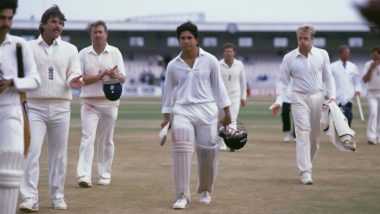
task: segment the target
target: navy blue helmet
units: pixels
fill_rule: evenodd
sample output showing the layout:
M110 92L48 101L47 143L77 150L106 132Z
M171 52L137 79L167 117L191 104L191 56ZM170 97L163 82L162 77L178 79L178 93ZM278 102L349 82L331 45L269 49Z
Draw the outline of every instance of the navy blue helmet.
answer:
M120 81L116 79L108 79L103 81L103 91L104 93L106 98L111 101L115 101L119 99L120 99L122 92L122 85Z

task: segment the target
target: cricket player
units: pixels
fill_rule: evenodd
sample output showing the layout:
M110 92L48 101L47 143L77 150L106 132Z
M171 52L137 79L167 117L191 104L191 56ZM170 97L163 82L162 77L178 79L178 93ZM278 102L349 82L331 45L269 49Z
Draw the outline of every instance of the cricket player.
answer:
M367 100L369 115L368 123L367 128L367 134L368 144L373 145L380 144L380 46L372 48L371 52L372 56L372 60L369 61L365 64L363 74L364 74L362 79L367 86L368 91L367 92Z
M19 91L23 92L35 90L40 86L40 78L38 73L36 67L30 47L26 41L20 37L14 36L9 34L12 24L13 18L16 12L18 0L2 0L0 3L0 214L8 214L16 212L18 192L24 169L24 122L22 106L20 104L20 100ZM18 71L16 55L16 44L20 44L22 49L23 56L25 78L18 78Z
M89 26L92 45L81 50L79 54L81 70L83 74L83 80L85 84L81 89L81 105L82 137L79 152L79 158L77 168L77 177L79 186L84 187L91 187L92 183L91 179L92 165L94 154L94 143L96 138L97 148L97 168L99 179L97 183L100 185L106 185L110 184L111 178L111 170L114 154L114 144L113 137L114 129L118 113L119 100L113 101L108 100L102 90L103 85L102 81L106 79L112 79L124 83L126 79L125 73L124 62L120 51L115 47L108 44L107 41L108 35L106 23L103 21L96 21Z
M325 100L323 82L326 86L326 97L330 102L335 100L335 83L331 73L330 62L328 54L325 50L313 47L314 27L307 25L299 27L296 32L298 47L284 56L282 63L276 90L277 97L276 101L270 108L274 116L280 110L283 97L286 93L286 89L292 78L292 113L295 125L297 165L299 170L301 183L306 185L313 183L312 176L312 162L316 156L320 143L320 122L322 110L322 105Z
M80 88L82 84L78 53L77 48L71 44L61 40L60 36L64 25L65 18L64 14L60 11L59 7L55 5L44 12L42 16L39 28L41 35L35 40L30 41L35 60L37 64L37 69L41 77L41 87L36 91L27 94L29 109L28 113L31 133L31 141L28 155L26 161L26 167L20 191L22 201L19 205L19 209L25 212L38 211L39 207L38 189L37 189L39 177L39 159L45 136L47 134L48 152L48 160L49 192L51 200L52 208L62 210L67 209L67 205L64 199L64 188L67 164L67 154L68 136L70 120L70 102L72 98L71 88Z
M230 110L231 114L231 124L228 126L233 129L237 129L237 122L240 106L244 107L246 105L247 89L247 85L245 73L244 64L239 60L235 59L236 51L236 46L231 43L226 43L223 47L223 58L219 62L222 78L231 102ZM218 137L219 144L220 146L220 150L226 150L227 148L222 138ZM223 108L219 112L219 118L223 118L224 114Z
M225 127L231 123L231 117L229 107L231 103L228 97L220 72L218 60L214 56L197 46L199 39L199 33L196 25L190 22L186 22L177 27L176 32L178 41L182 50L179 55L168 64L164 86L163 103L162 107L163 119L160 127L164 127L170 120L170 114L173 114L172 131L173 166L174 182L175 191L173 209L183 209L187 207L191 200L190 193L190 179L192 154L195 146L197 153L197 170L198 178L197 191L200 195L199 203L208 204L211 202L211 196L217 172L219 145L215 144L217 132L218 116L218 109L223 109L225 114L222 123ZM173 106L173 97L175 101Z

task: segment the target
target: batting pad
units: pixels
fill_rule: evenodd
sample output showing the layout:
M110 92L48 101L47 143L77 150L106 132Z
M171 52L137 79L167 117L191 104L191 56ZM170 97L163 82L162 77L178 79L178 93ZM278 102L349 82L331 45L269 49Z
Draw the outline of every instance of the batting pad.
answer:
M212 192L214 183L216 178L218 168L218 164L219 144L215 144L217 145L208 146L202 145L197 145L197 169L198 179L197 192L200 193L205 191Z
M0 214L7 214L16 212L16 208L19 188L23 174L24 164L24 157L22 153L6 152L2 152L0 155Z
M191 163L191 161L193 150L193 137L191 129L181 128L177 128L173 130L173 171L175 187L175 191L174 202L184 194L189 203L191 201L190 192Z

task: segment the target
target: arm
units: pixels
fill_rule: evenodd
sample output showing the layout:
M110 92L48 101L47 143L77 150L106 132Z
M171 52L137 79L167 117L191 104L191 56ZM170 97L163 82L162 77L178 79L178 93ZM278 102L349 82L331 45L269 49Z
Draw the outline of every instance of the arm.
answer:
M322 80L324 84L325 82L326 88L326 93L327 99L334 100L335 100L336 96L336 90L335 81L333 76L331 70L330 60L327 52L325 50L323 53L323 67Z
M111 77L109 78L117 79L122 83L124 83L126 80L126 73L124 63L121 52L117 49L116 56L116 64L117 68L114 72L110 72L109 76Z
M79 56L77 48L74 46L70 46L70 51L69 49L66 51L70 52L70 59L68 69L66 73L67 83L70 88L79 88L84 84L80 67Z
M363 77L363 82L366 83L370 81L371 80L372 72L373 72L375 67L380 64L380 61L372 61L372 63L366 64L365 68L365 72L366 72L364 76Z
M247 90L247 85L244 66L242 63L242 69L240 73L240 79L239 77L240 81L241 95L241 105L243 108L246 104Z
M281 109L283 97L284 96L286 95L286 91L291 79L290 78L290 69L288 65L288 59L289 58L285 57L284 58L281 65L280 64L279 73L279 77L277 81L276 88L276 100L269 108L272 114L272 116L275 116L280 109Z

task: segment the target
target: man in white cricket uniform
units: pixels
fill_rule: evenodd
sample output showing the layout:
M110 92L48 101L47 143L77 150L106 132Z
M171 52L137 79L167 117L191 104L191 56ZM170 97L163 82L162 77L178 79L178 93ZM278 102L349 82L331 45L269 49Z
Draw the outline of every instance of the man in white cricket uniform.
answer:
M66 19L57 6L53 6L45 11L42 16L39 29L41 33L38 39L30 41L35 60L37 64L37 69L41 77L41 86L37 91L28 93L27 94L29 109L28 113L31 133L31 141L28 155L26 161L26 169L20 189L22 202L19 206L20 210L25 212L38 211L39 207L38 200L39 161L41 150L46 133L47 135L48 146L49 180L49 192L53 209L67 209L67 205L64 199L64 186L66 174L67 162L67 152L68 136L70 120L70 102L72 98L71 88L80 88L82 84L78 53L77 48L71 44L61 40L60 36Z
M298 48L286 54L282 62L279 79L276 90L277 98L275 103L270 108L274 116L279 111L286 88L289 84L291 79L293 80L292 93L292 112L295 125L296 139L296 145L297 163L300 174L300 179L303 184L312 184L312 163L318 151L320 142L320 122L322 109L322 105L324 101L324 91L323 82L326 86L326 96L333 101L335 97L335 85L333 77L331 73L330 62L328 54L326 51L312 46L314 35L314 27L306 25L298 28L296 34L297 36Z
M174 197L175 201L173 205L173 209L182 209L186 208L191 200L190 194L191 160L195 145L196 146L197 156L197 169L198 179L197 192L200 193L200 203L207 204L211 203L211 195L217 172L217 158L219 146L216 142L218 118L218 109L224 109L225 115L221 122L225 127L231 123L231 117L229 109L230 101L221 77L220 73L218 60L212 55L197 46L199 33L196 25L190 22L186 22L177 27L176 33L178 41L182 49L181 53L168 64L164 86L163 103L162 109L163 117L161 127L164 127L170 120L170 114L174 115L172 127L173 169L175 193ZM176 100L173 107L173 99Z
M343 108L345 116L347 117L349 126L351 126L351 122L353 117L352 110L352 103L355 96L360 96L361 86L361 76L358 70L356 65L349 60L350 56L350 49L347 45L343 45L339 47L339 57L340 59L331 64L331 68L332 74L335 80L336 88L336 100L337 104Z
M4 0L0 2L0 214L4 214L15 213L17 204L18 192L24 169L24 120L20 100L19 91L23 92L35 90L40 86L40 80L30 47L26 41L19 37L8 34L12 25L12 21L17 9L17 0ZM16 52L16 44L20 44L22 48L25 78L19 78L18 75Z
M235 59L236 49L235 45L231 43L226 43L223 47L223 54L224 58L219 61L222 78L231 102L230 110L231 114L231 123L228 127L235 129L237 128L237 122L240 106L244 107L246 105L246 101L247 93L246 94L247 86L244 65L240 60ZM218 137L219 144L221 150L226 150L227 148L222 138ZM223 108L219 112L219 118L223 118L224 114Z
M92 45L81 50L79 54L81 68L83 75L83 80L85 84L81 89L81 104L82 136L79 152L79 158L77 168L77 175L79 187L91 187L92 184L91 179L92 165L94 154L94 143L96 138L97 146L97 166L99 179L97 183L101 185L109 185L111 178L111 170L114 154L114 144L113 137L114 129L118 113L119 100L115 101L111 101L106 98L102 89L102 79L106 77L118 80L123 83L126 79L125 74L124 62L120 51L115 47L107 44L108 33L105 21L98 21L90 24L90 30Z
M368 143L372 145L379 144L380 142L380 47L374 47L371 51L372 55L372 59L365 64L363 74L364 74L362 79L367 86L368 91L367 92L367 100L369 115L368 123L367 128L367 135Z

